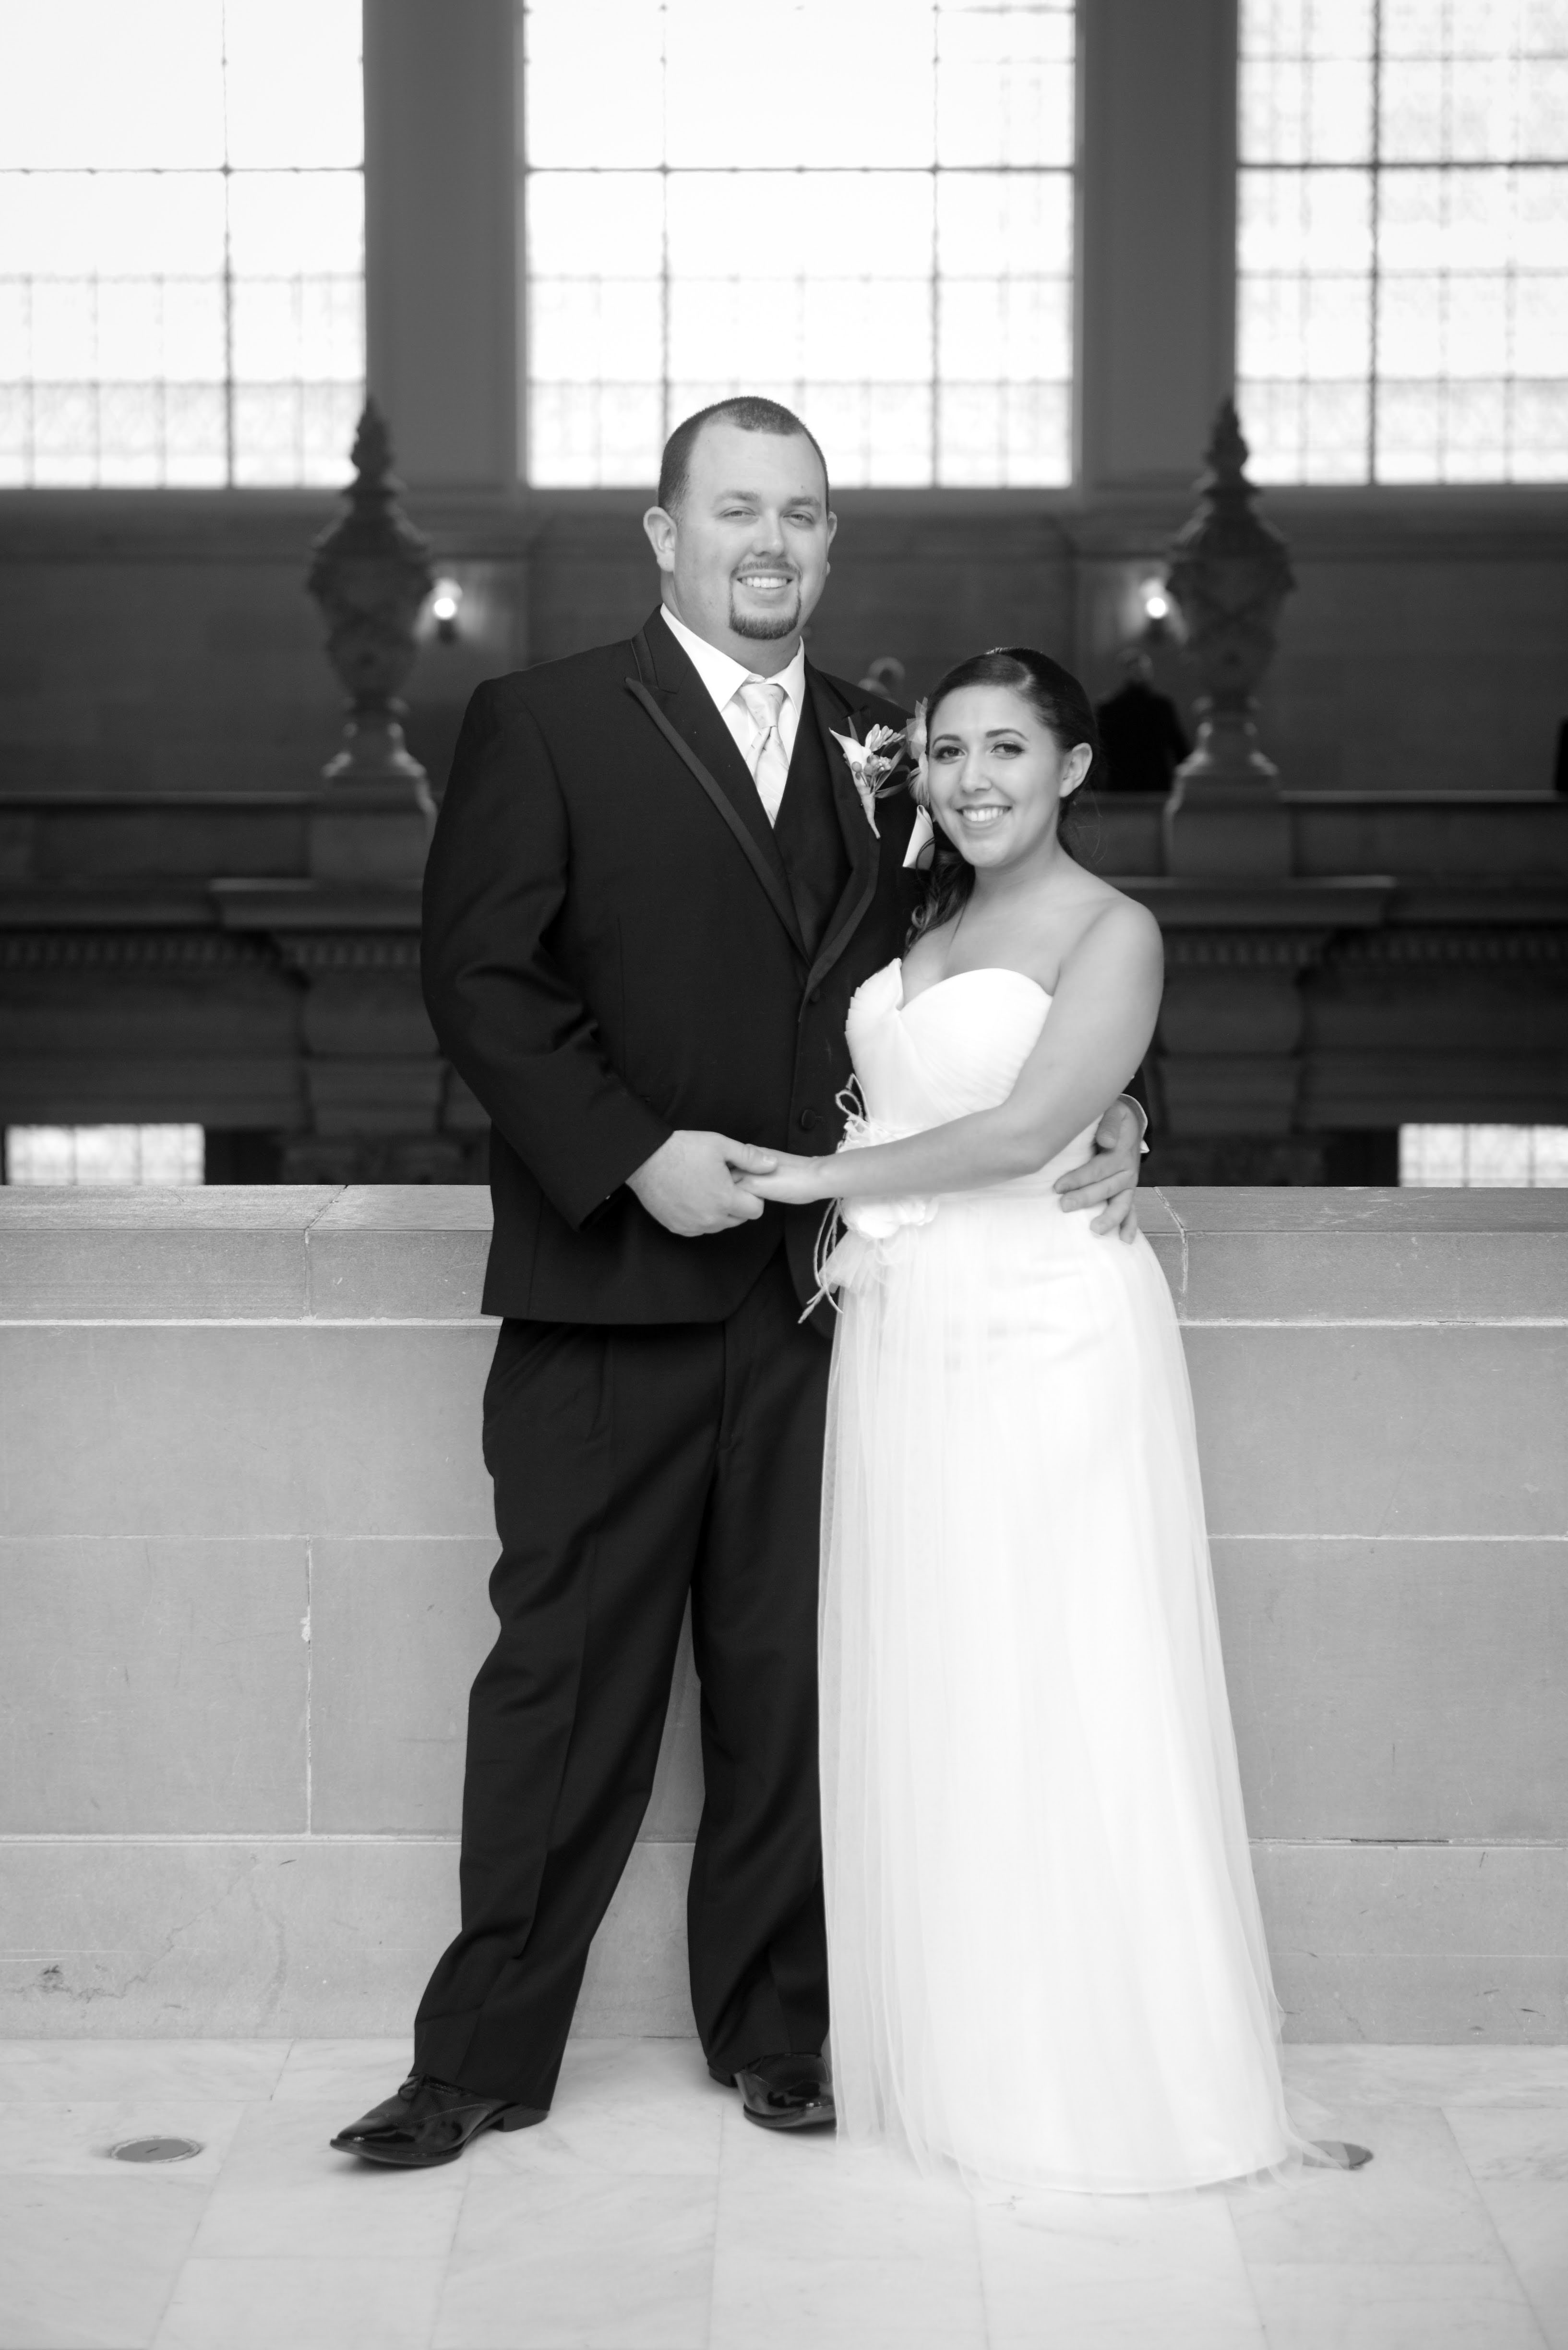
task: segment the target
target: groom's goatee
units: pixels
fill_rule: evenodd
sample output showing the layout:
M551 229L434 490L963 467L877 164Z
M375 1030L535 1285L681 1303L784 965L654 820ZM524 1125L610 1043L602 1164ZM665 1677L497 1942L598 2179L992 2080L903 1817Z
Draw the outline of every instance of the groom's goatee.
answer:
M794 606L788 614L761 615L745 615L739 612L732 600L730 616L730 625L734 634L746 639L770 640L785 637L796 631L800 625L800 599L798 594Z

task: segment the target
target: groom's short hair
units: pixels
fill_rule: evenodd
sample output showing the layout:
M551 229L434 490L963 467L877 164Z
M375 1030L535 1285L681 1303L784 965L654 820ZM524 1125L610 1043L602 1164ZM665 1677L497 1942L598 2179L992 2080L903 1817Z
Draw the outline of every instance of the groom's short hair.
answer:
M745 432L768 433L780 437L805 436L815 452L824 471L825 500L827 494L827 465L820 445L801 419L781 404L761 396L734 396L702 409L679 424L667 441L662 455L657 495L658 505L667 513L674 513L686 494L692 450L704 425L721 419Z

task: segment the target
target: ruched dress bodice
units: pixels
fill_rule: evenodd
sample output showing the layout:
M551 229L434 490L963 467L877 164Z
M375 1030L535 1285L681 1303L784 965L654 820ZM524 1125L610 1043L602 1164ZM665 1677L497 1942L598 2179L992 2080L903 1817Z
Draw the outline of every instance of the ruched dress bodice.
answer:
M901 962L894 962L874 974L854 995L847 1016L848 1041L867 1121L889 1133L909 1134L999 1105L1007 1098L1044 1029L1053 999L1034 980L1008 967L986 967L953 975L907 999ZM1092 1128L1086 1128L1039 1172L992 1189L1033 1192L1051 1191L1057 1174L1082 1160Z

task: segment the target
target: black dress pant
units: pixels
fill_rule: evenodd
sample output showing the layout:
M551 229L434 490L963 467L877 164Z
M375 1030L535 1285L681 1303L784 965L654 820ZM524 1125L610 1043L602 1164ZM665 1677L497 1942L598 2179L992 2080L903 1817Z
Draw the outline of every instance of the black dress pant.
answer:
M415 2068L478 2094L549 2106L590 1943L630 1854L651 1790L687 1592L700 1679L705 1797L688 1896L691 2002L710 2067L726 2077L761 2054L820 2051L827 2027L816 1743L816 1622L821 1468L829 1348L800 1314L782 1249L728 1321L646 1327L504 1323L485 1392L483 1434L503 1550L489 1587L501 1631L472 1689L462 1825L461 1932L436 1967L415 2021Z

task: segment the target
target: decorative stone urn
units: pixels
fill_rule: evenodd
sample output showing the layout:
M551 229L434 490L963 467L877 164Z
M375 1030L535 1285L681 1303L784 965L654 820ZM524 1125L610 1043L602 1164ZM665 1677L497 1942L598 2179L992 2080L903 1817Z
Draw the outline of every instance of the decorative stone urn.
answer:
M324 786L310 817L309 864L313 879L343 881L418 880L434 813L425 772L406 748L402 725L407 707L398 695L415 660L415 622L433 584L429 544L400 510L388 423L373 400L367 400L351 454L356 477L345 494L348 511L316 539L306 584L328 622L327 654L349 700L343 746L323 769Z
M1259 745L1255 720L1257 690L1275 650L1278 619L1294 581L1284 541L1252 511L1257 491L1243 473L1248 452L1234 404L1228 397L1220 409L1199 482L1199 507L1174 542L1167 588L1185 623L1185 657L1199 674L1197 748L1180 768L1165 815L1167 866L1172 874L1259 876L1289 874L1292 834L1276 769Z

